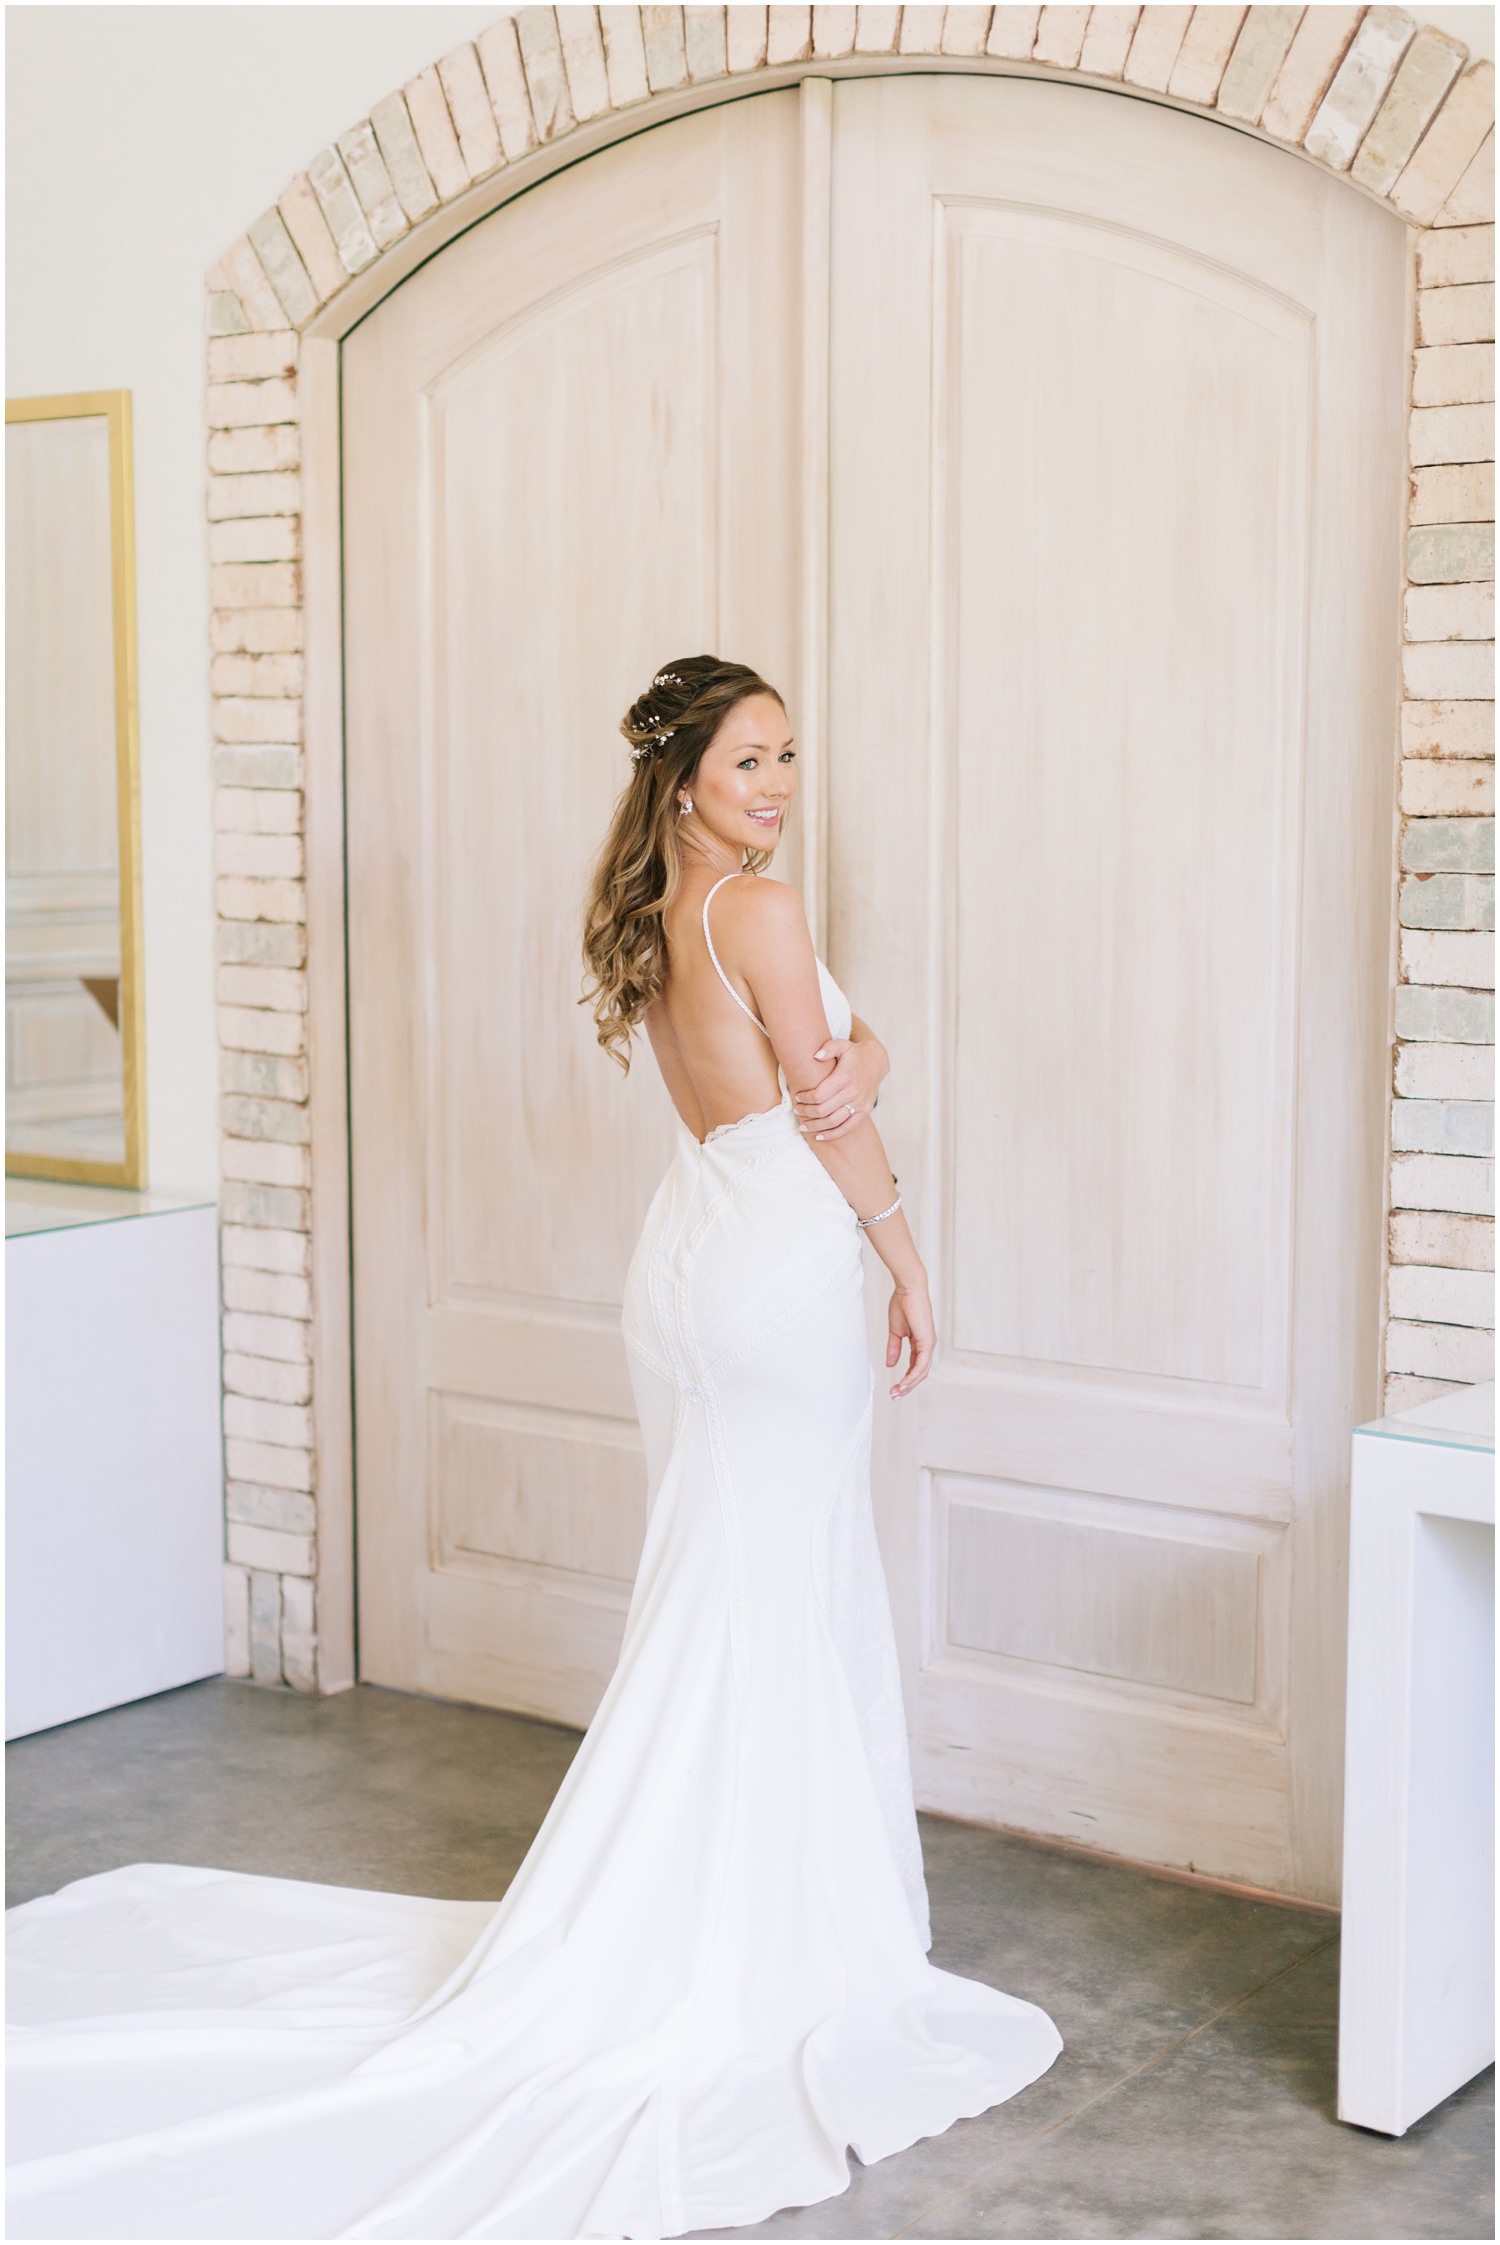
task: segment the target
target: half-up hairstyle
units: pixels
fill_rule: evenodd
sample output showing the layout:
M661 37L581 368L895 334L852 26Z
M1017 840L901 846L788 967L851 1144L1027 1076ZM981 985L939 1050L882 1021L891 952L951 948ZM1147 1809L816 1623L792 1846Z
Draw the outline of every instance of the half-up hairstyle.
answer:
M679 885L681 866L678 793L694 779L701 756L736 703L757 694L781 695L750 667L701 654L668 662L627 712L618 729L631 745L632 772L619 798L590 883L582 940L588 974L582 1004L591 1004L599 1043L629 1073L632 1033L664 985L667 968L664 914ZM745 852L745 867L759 871L770 862L771 852L751 849Z

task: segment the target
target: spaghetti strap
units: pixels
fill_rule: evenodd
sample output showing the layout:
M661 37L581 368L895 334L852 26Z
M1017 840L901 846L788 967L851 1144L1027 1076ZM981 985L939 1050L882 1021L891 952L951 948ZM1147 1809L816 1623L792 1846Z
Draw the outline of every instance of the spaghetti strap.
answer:
M727 874L713 885L704 900L702 914L703 930L709 954L717 974L734 1001L770 1041L770 1033L752 1010L733 987L719 960L709 928L708 907L712 897L726 881L738 877L734 874Z

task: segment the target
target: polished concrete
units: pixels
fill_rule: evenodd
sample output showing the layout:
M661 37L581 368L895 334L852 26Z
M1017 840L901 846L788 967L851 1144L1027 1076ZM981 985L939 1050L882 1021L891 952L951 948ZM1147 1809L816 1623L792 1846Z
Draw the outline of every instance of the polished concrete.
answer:
M727 2235L796 2238L1468 2239L1493 2237L1491 2166L1493 2074L1481 2077L1396 2142L1340 2126L1334 2117L1338 1921L1325 1913L1242 1899L935 1819L923 1820L935 1926L934 1960L1044 2004L1068 2044L1053 2070L1013 2101L855 2175L842 2197ZM171 1861L457 1898L498 1896L519 1863L577 1743L570 1731L369 1688L321 1701L215 1679L23 1740L9 1748L9 1901L17 1902L92 1872L138 1860Z

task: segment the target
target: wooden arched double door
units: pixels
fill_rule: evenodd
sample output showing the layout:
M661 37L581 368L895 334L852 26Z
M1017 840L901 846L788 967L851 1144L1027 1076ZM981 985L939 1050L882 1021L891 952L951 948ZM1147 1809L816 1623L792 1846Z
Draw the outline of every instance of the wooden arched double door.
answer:
M617 716L665 659L715 649L785 684L806 763L798 854L776 870L807 885L831 968L895 1055L879 1115L932 1271L944 1353L919 1401L879 1410L876 1508L902 1641L919 1800L929 1806L1316 1897L1336 1891L1347 1430L1375 1407L1402 440L1404 233L1368 199L1256 138L1148 102L1037 81L938 75L859 79L754 96L650 130L568 169L479 224L400 286L347 341L343 369L354 1272L361 1673L377 1682L584 1722L611 1666L643 1521L642 1470L617 1322L622 1272L675 1125L646 1053L627 1083L598 1051L579 995L579 900L626 761Z

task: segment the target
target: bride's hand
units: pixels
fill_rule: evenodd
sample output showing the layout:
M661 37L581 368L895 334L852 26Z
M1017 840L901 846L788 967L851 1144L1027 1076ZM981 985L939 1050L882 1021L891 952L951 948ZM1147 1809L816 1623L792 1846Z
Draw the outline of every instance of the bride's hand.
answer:
M836 1065L817 1086L796 1095L794 1103L801 1130L824 1141L842 1137L871 1111L880 1083L890 1067L888 1057L876 1038L830 1038L813 1057L819 1060L835 1059Z
M926 1378L931 1366L936 1346L935 1325L929 1296L925 1288L897 1287L893 1290L888 1315L889 1333L886 1357L887 1369L899 1367L903 1341L909 1344L910 1352L906 1372L889 1391L894 1398L905 1395Z

